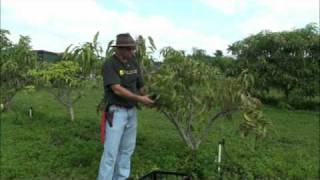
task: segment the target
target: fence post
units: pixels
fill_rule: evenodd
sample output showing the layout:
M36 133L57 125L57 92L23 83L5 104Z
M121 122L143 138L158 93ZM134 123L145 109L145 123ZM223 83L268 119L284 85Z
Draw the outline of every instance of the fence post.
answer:
M29 111L29 118L32 119L33 115L33 110L32 106L30 106Z

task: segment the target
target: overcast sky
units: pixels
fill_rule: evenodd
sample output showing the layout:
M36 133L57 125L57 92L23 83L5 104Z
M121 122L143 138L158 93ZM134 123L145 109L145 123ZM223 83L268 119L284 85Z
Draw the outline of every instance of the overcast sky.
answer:
M303 27L310 22L319 23L319 0L117 0L5 0L1 0L1 28L11 31L11 39L16 41L20 35L27 35L31 37L33 49L42 49L61 53L69 44L77 44L92 40L95 33L100 32L99 42L105 49L108 42L114 38L119 33L129 32L135 37L140 34L144 36L152 36L158 49L168 46L178 49L190 51L194 47L205 49L209 55L219 48L225 52L228 46L234 42L263 30L279 31Z

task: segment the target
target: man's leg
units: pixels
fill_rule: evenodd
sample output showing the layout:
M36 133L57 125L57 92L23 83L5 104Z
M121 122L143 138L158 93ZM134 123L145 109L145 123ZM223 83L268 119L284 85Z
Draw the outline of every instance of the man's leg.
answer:
M128 121L124 130L123 136L122 137L118 155L117 160L114 178L113 180L124 180L128 178L130 174L130 167L131 157L134 151L136 142L137 127L137 123L136 108L131 108L133 109L128 110Z
M117 107L110 107L110 111L113 112L113 126L111 127L110 128L109 123L106 123L106 130L104 146L104 151L101 159L100 164L99 172L97 180L110 180L113 178L114 174L114 170L121 140L126 124L128 116L127 112L124 110Z

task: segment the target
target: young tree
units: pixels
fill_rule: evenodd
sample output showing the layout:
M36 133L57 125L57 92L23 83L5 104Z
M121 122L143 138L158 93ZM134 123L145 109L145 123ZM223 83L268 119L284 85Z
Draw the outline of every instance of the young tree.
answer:
M268 122L264 118L261 109L261 104L259 100L250 95L250 89L253 83L253 77L244 72L237 78L226 77L216 69L202 62L196 61L189 59L183 54L170 48L162 49L162 54L165 54L164 61L159 70L147 77L150 91L157 94L157 105L159 110L173 123L183 140L192 151L196 151L208 135L215 121L223 117L228 117L236 111L241 111L243 116L243 121L240 126L240 131L244 137L253 131L257 139L265 136Z
M186 165L191 167L192 172L196 167L196 155L201 143L206 140L213 126L218 119L227 118L231 118L232 114L238 111L242 113L243 120L240 124L239 129L242 137L253 133L257 140L265 136L269 122L264 117L261 110L261 104L259 100L250 95L251 88L253 84L253 78L245 71L237 78L227 77L217 69L205 62L191 56L186 55L184 51L177 51L170 47L161 49L161 53L164 57L164 61L159 65L155 66L155 62L152 62L151 51L143 51L144 54L136 57L144 57L144 59L139 59L140 64L144 61L148 61L143 64L144 75L149 92L156 93L152 96L156 101L156 106L157 110L163 113L176 129L182 140L191 151L186 160ZM145 41L139 46L145 47Z
M39 84L55 97L56 100L66 107L69 113L71 121L74 121L75 118L73 106L83 95L82 89L84 88L86 81L86 77L82 76L81 71L82 73L80 66L77 62L73 61L62 61L52 64L43 69L37 70L33 70L28 73L32 76L39 82L36 84Z
M151 55L155 52L156 48L156 47L152 38L150 37L148 37L148 44L147 44L145 39L143 38L140 34L136 40L137 44L136 57L140 66L141 71L143 76L145 75L148 76L150 72L150 67L152 67L154 62L154 60Z
M87 42L80 46L77 46L71 49L70 51L71 45L65 50L62 60L54 64L50 64L46 67L44 69L31 71L30 74L37 79L44 83L37 83L46 88L60 103L66 107L70 115L70 118L73 122L75 118L74 111L74 105L84 94L83 89L89 84L90 84L88 80L95 78L100 71L102 63L102 59L100 55L102 51L102 49L97 42L99 33L96 33L94 37L92 42Z
M220 118L225 117L230 117L235 111L241 111L243 116L243 121L239 126L242 136L246 136L253 131L257 139L265 136L269 122L265 120L261 110L261 104L259 100L250 95L250 91L253 85L253 78L245 71L237 78L226 77L217 69L201 61L193 59L193 56L188 56L182 51L177 51L170 47L161 49L161 53L164 57L164 61L160 66L156 67L153 62L151 55L153 48L149 47L150 51L146 51L145 41L140 40L140 45L138 42L138 59L144 70L149 92L155 93L154 98L156 99L157 109L163 113L173 124L176 128L181 138L192 151L196 151L199 147L202 141L206 139L215 121Z
M28 70L35 68L37 60L35 53L32 52L30 43L31 41L28 36L21 36L17 44L13 44L7 36L9 35L9 31L0 29L0 46L1 50L0 57L1 61L0 62L1 70L0 74L1 84L1 104L3 104L3 110L7 110L10 106L11 102L13 98L17 92L24 89L27 85L31 84L31 80L27 74Z
M63 55L62 60L67 60L76 61L79 63L81 70L81 74L84 76L91 76L96 77L98 73L99 74L100 74L102 62L103 60L101 55L103 51L101 46L100 46L98 42L99 32L97 32L94 37L92 41L93 42L86 42L80 46L76 46L71 49L72 45L68 47L67 47Z

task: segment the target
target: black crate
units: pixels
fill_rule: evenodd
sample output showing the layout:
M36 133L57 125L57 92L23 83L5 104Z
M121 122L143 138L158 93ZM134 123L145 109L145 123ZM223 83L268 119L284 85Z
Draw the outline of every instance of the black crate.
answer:
M191 176L189 174L183 173L173 172L157 171L153 171L148 174L138 179L141 180L191 180Z

